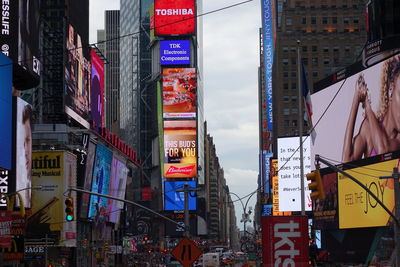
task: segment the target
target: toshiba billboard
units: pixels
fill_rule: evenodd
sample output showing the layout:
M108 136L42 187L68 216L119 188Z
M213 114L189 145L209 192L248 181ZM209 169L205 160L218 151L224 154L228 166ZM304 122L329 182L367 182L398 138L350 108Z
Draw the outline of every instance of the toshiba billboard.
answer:
M154 25L155 35L190 35L195 34L195 16L196 18L195 1L193 0L154 0Z

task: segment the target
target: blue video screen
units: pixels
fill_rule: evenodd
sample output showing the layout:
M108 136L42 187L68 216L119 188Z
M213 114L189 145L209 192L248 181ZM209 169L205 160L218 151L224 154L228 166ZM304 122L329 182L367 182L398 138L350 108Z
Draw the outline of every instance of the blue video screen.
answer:
M184 210L184 205L185 201L184 192L177 192L177 190L183 189L186 182L189 187L196 188L196 181L165 181L164 186L164 210ZM196 210L196 191L191 191L188 198L189 200L189 210Z

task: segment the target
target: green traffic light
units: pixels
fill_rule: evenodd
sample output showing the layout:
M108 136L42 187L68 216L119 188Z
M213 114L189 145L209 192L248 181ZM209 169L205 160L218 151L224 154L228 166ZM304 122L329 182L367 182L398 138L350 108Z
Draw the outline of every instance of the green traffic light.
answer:
M71 215L67 215L66 218L67 221L73 221L73 216Z

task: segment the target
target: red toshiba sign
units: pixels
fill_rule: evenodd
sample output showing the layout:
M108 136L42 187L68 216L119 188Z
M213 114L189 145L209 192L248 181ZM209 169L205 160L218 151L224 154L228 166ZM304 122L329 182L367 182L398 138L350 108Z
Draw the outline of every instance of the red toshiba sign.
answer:
M262 233L263 255L263 267L300 266L309 266L308 241L308 231L307 216L262 216Z
M154 28L156 35L188 35L195 34L195 16L196 18L195 1L193 0L154 0Z

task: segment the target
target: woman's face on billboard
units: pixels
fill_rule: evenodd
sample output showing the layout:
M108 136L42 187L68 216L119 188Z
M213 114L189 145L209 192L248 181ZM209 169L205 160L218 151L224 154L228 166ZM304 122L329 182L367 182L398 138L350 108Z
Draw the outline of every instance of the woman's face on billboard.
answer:
M24 142L25 160L25 166L28 171L28 173L30 173L31 163L32 144L31 133L31 128L29 120L26 120L24 123Z

